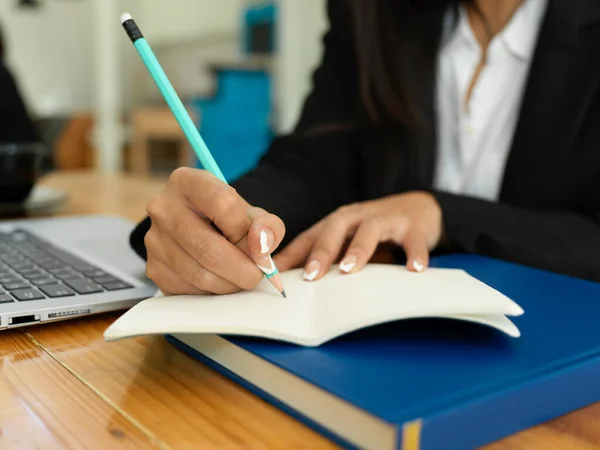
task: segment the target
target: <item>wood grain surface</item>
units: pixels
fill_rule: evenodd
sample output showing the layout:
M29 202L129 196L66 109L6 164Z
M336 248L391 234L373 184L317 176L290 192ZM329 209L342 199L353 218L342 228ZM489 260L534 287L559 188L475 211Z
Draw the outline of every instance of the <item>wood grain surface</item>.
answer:
M7 332L1 337L0 350L2 357L2 369L0 373L0 402L1 448L92 448L91 443L98 448L139 448L150 445L151 440L141 430L85 385L75 376L36 344L29 336L20 332Z
M146 433L170 448L243 448L269 449L302 448L320 449L333 448L327 441L225 378L180 352L160 337L146 337L106 343L101 335L117 315L108 315L96 318L73 321L67 329L61 324L49 324L28 332L51 357L68 367L93 390L100 393L105 400L124 415L135 419L136 425Z

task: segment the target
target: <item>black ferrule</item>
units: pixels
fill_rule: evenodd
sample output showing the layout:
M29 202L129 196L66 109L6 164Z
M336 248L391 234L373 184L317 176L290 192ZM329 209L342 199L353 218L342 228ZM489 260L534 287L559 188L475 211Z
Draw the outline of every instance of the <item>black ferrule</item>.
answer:
M123 23L123 26L128 35L133 43L134 43L139 39L143 38L143 36L140 30L137 25L133 19L129 19Z

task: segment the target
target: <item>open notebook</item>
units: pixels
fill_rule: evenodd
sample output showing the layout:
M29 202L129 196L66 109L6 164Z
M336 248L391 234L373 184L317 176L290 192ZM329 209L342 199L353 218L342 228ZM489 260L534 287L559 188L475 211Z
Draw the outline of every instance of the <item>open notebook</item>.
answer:
M415 318L443 318L473 322L495 328L513 337L521 336L519 330L506 316L517 316L523 314L522 308L509 298L461 270L432 268L420 273L409 272L404 266L372 264L353 275L343 275L334 270L318 282L304 282L300 269L282 273L282 280L289 298L283 299L266 280L254 290L223 296L158 296L142 301L117 319L105 332L105 339L111 340L149 334L217 334L250 336L285 341L304 346L318 346L332 339L359 329L387 322Z

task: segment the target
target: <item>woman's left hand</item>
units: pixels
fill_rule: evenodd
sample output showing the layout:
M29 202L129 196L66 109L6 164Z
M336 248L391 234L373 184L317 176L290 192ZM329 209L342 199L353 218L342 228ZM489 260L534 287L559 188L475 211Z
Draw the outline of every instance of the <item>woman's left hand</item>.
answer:
M434 196L425 192L409 192L371 201L345 206L325 218L298 236L279 254L273 259L281 271L305 265L304 278L308 281L316 280L324 276L339 257L349 239L350 243L338 267L343 273L351 273L361 270L369 261L380 243L392 243L402 247L406 253L408 269L420 272L429 265L429 252L437 246L442 236L442 214L440 206Z

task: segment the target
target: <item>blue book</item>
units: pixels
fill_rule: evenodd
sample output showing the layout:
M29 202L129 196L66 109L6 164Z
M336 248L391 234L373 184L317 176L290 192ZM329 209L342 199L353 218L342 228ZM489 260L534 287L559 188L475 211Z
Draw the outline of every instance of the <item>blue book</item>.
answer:
M351 448L421 450L475 448L600 400L600 334L596 329L600 313L600 284L476 256L458 255L432 259L432 269L459 269L522 307L525 313L512 315L510 322L520 332L478 320L448 320L452 316L430 314L362 327L313 346L300 345L278 340L218 333L212 334L179 332L166 337L172 343L343 446ZM131 331L140 318L154 313L142 306L120 325ZM451 304L456 289L448 285L447 298ZM200 322L210 320L198 314L194 320ZM161 320L169 322L163 310ZM214 314L215 310L207 310L206 315ZM401 294L405 286L398 285Z
M172 343L345 447L415 450L454 449L472 448L486 444L600 400L600 334L597 327L600 314L600 284L576 279L486 258L462 255L441 257L432 261L432 266L460 268L507 295L524 308L526 314L513 319L521 332L520 339L512 339L488 327L441 319L419 319L382 325L350 334L316 348L307 348L264 340L215 336L205 341L207 347L196 349L185 342L194 341L191 336L167 337Z

